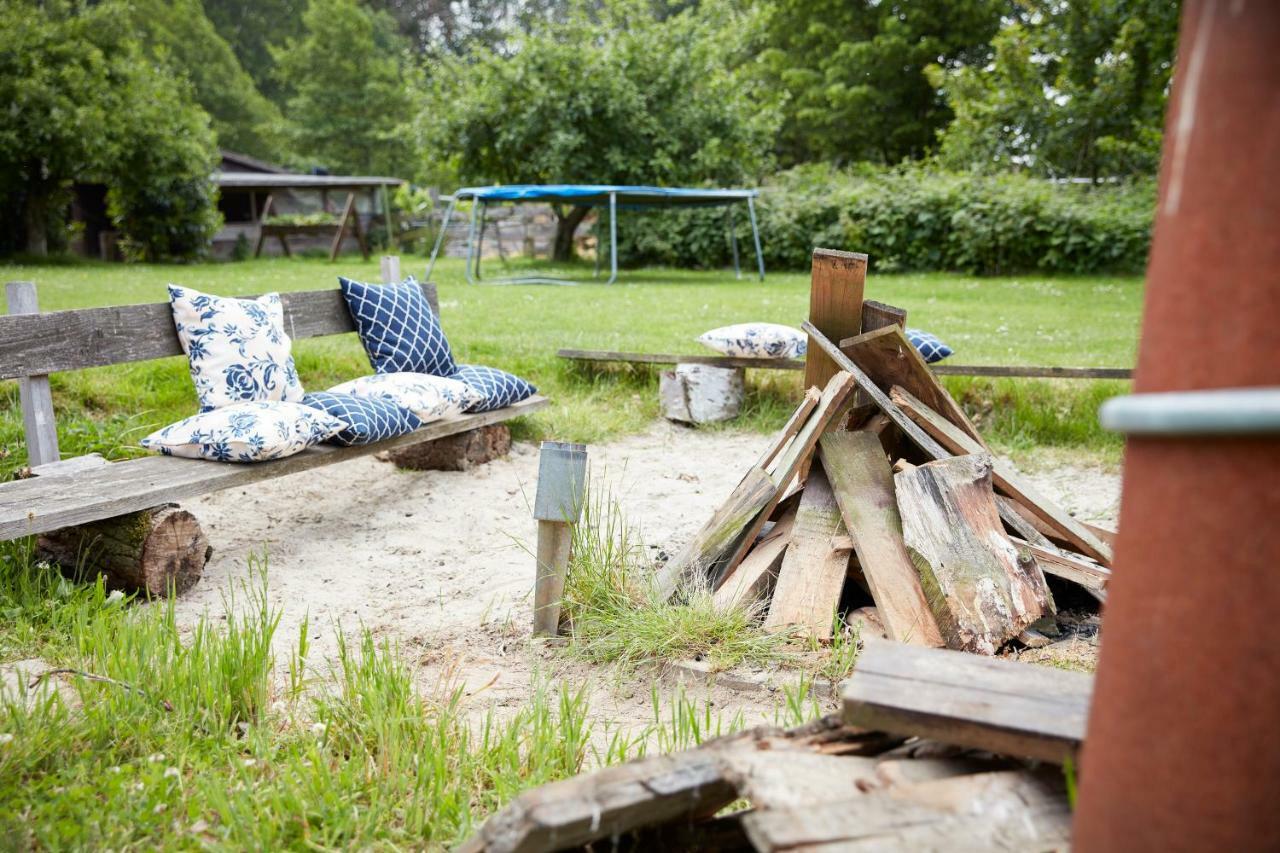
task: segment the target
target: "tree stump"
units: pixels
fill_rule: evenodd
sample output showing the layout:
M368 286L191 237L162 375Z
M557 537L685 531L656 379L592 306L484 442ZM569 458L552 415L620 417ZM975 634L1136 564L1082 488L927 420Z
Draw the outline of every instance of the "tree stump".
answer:
M678 364L674 371L664 371L660 377L660 403L663 416L670 420L696 424L730 420L738 415L745 392L745 370L741 368L726 368L697 364Z
M430 470L463 471L506 455L511 449L511 434L507 424L495 424L482 427L459 434L396 449L379 454L379 458L393 463L398 467L410 470Z
M197 582L213 551L195 515L172 504L153 509L47 533L37 538L37 556L73 572L87 571L105 575L109 587L144 591L152 595L166 595L171 587L175 594L181 594Z

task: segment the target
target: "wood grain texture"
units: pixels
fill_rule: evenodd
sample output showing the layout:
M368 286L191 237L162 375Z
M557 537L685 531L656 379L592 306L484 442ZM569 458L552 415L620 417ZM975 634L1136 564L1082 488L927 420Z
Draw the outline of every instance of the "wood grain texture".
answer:
M829 339L839 340L856 335L861 331L862 307L868 259L866 255L825 249L815 249L812 256L809 323ZM814 346L812 339L807 351L804 383L805 387L823 387L841 368L821 349Z
M790 542L796 518L797 507L793 506L784 512L771 529L755 543L744 559L721 581L713 596L714 605L721 610L742 606L747 606L768 596Z
M815 465L810 470L796 515L790 543L784 555L764 625L767 630L779 630L789 627L801 628L817 640L831 639L834 619L848 571L849 550L839 546L847 534L831 487L821 465Z
M911 468L895 475L895 490L906 547L919 575L924 592L948 647L992 656L1004 644L1053 609L1052 597L1042 573L1032 559L1023 559L1003 530L992 489L990 455L971 454Z
M862 307L861 333L869 332L895 324L901 328L905 328L907 316L907 310L874 300L864 300Z
M986 365L934 364L929 367L938 376L953 375L988 377L1024 378L1093 379L1132 379L1133 370L1128 368L1059 367L1055 366L1006 366Z
M759 467L768 470L772 462L787 446L800 430L820 401L822 392L814 386L806 391L800 405L775 437L758 462Z
M877 436L869 432L830 432L820 439L820 457L832 483L836 502L854 542L859 564L869 586L881 620L892 639L899 642L938 647L945 643L922 587L920 578L906 550L890 466Z
M890 325L841 341L839 348L874 379L881 390L887 392L894 386L901 386L962 430L985 449L986 446L976 428L930 370L927 364L907 338L902 328L895 325Z
M1051 527L1077 551L1107 566L1111 565L1112 547L1060 507L1042 495L1004 461L997 458L993 460L993 480L996 487L1029 510ZM895 387L891 392L892 401L952 454L981 453L984 449L958 428L924 404L903 388Z
M506 408L434 422L410 434L370 445L346 447L319 445L284 459L248 464L238 464L155 456L108 464L70 477L39 477L0 484L0 540L8 540L117 516L216 491L311 469L336 462L461 432L533 413L549 404L545 397L536 396Z
M539 520L536 553L536 575L534 603L533 632L535 636L555 637L558 633L563 595L570 557L572 538L572 529L568 523L562 522Z
M1102 601L1106 600L1106 589L1111 577L1111 570L1092 562L1067 554L1056 548L1046 548L1016 537L1011 537L1011 541L1017 546L1026 549L1034 558L1043 572L1073 582L1087 589Z
M0 316L0 380L183 355L168 302ZM339 289L281 293L285 330L293 340L353 332L355 328ZM438 314L438 300L435 284L423 283L423 291Z
M1060 764L1068 757L1074 758L1084 736L1093 685L1093 675L948 650L928 649L882 641L868 641L842 691L843 719L849 725L916 736L1012 756L1035 758Z
M23 375L19 379L19 396L23 419L25 441L29 466L34 467L55 463L61 460L50 385L48 375ZM6 297L10 316L38 315L38 305L35 285L30 282L11 282L6 285Z

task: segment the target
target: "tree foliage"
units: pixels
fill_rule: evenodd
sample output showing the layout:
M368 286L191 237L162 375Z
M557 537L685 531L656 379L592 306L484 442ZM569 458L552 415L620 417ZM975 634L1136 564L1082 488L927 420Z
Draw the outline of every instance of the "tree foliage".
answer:
M241 65L250 76L259 91L278 106L283 107L286 97L283 85L275 76L275 60L271 49L280 47L291 38L299 38L303 33L303 14L307 6L306 0L203 0L204 11L219 33L233 49Z
M0 113L0 183L11 202L5 213L13 245L43 255L51 228L59 224L72 180L103 183L108 187L108 205L129 255L142 258L191 257L202 251L218 222L209 175L217 156L207 116L195 103L187 83L150 60L134 36L127 5L111 0L89 7L63 2L26 2L11 0L0 5L0 29L6 36L5 50L0 51L0 100L10 106Z
M781 159L787 163L872 161L886 164L923 156L933 145L936 134L952 116L948 106L923 74L932 62L950 68L985 63L1007 0L775 0L764 5L769 9L765 59L768 77L787 93L786 120L777 143Z
M303 17L304 35L273 51L277 62L277 75L287 94L286 110L292 143L300 159L332 170L358 174L397 174L412 161L409 138L400 128L409 118L408 76L405 65L406 47L389 16L363 8L354 0L311 0Z
M509 56L477 48L461 58L444 59L434 75L418 122L424 153L455 152L454 163L463 181L509 183L729 184L759 177L768 163L767 152L778 118L766 94L741 73L744 40L756 24L753 18L719 2L708 2L660 22L643 0L605 0L598 9L576 4L562 21L544 23L516 40ZM561 210L556 256L570 254L573 231L585 215L585 209Z
M1076 0L1070 3L1029 0L994 39L995 59L989 66L931 70L931 79L944 93L957 116L942 136L941 157L949 166L990 171L1024 169L1050 177L1081 176L1093 178L1154 173L1158 163L1163 119L1175 53L1179 6L1177 0Z

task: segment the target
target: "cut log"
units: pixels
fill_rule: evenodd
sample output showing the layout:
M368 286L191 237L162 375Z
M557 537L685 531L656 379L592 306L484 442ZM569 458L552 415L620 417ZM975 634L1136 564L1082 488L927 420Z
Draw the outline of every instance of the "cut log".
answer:
M680 364L672 371L665 371L660 375L659 396L661 410L664 417L674 421L693 424L714 423L733 419L738 415L745 392L745 369L715 367L698 364Z
M1054 608L1052 598L1042 573L1033 559L1021 559L1017 549L1004 533L992 491L991 460L987 454L975 454L929 463L895 475L896 496L906 546L944 638L951 648L989 655Z
M895 643L868 641L843 689L843 718L846 724L909 736L915 736L1010 756L1035 758L1060 764L1077 752L1084 736L1093 685L1093 675L997 658L990 658L947 650L923 649Z
M892 472L879 440L872 432L830 432L820 439L820 459L831 481L835 499L846 526L853 537L858 560L889 636L900 642L939 647L945 644L915 568L904 545L902 521L898 511Z
M872 378L881 390L887 393L894 386L901 386L963 431L986 450L982 437L960 407L941 384L899 326L890 325L841 341L840 349Z
M993 476L996 487L1048 524L1079 552L1109 566L1112 558L1111 547L1071 515L1041 495L1015 471L1009 465L998 459L993 459ZM952 454L982 453L984 449L963 432L919 400L904 388L896 387L891 391L891 401Z
M391 462L400 468L421 471L430 470L463 471L507 455L511 447L511 436L509 426L504 422L429 441L398 448L379 454L379 458Z
M72 571L89 571L105 575L108 586L160 596L183 593L198 581L212 551L197 518L173 504L154 509L47 533L37 537L37 557Z
M749 604L767 597L775 579L791 539L797 509L795 504L775 522L773 528L754 545L752 549L714 593L714 602L717 608L728 609Z
M765 622L765 629L777 630L792 626L803 629L816 639L825 640L832 637L834 619L848 571L849 551L839 540L847 538L844 524L826 475L821 465L815 465L809 472L791 534L791 541L782 560L777 582Z

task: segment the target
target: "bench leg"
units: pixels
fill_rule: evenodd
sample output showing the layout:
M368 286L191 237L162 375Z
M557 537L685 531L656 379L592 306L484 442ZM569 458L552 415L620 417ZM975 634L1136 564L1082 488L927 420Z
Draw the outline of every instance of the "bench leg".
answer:
M510 429L506 424L501 423L482 427L462 433L389 451L378 457L392 462L398 467L410 470L435 470L462 471L504 456L509 452L511 445Z
M198 521L190 512L171 504L156 508L79 526L61 529L39 536L37 540L37 556L73 572L87 571L105 575L109 586L164 596L171 587L176 595L194 586L213 552Z

